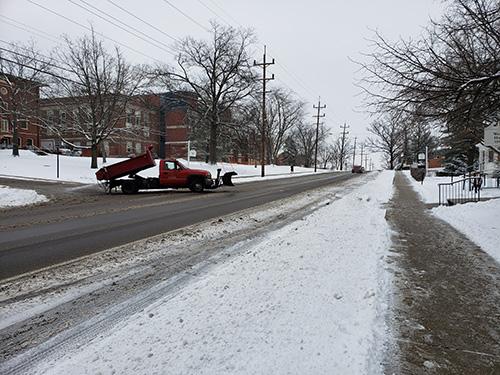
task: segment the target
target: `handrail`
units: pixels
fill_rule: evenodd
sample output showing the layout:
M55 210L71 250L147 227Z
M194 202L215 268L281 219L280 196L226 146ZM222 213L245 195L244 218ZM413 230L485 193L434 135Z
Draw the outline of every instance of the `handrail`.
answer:
M453 205L459 203L476 202L480 201L480 194L483 180L481 176L476 176L472 177L467 177L456 181L445 183L438 183L439 195L439 205Z

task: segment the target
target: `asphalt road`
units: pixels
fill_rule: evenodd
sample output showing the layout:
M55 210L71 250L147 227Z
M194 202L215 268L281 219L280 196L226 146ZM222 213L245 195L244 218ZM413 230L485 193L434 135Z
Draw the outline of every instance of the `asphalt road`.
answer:
M45 183L10 180L9 186L35 188L53 198L49 203L38 206L0 211L0 280L117 246L210 219L215 218L284 198L312 189L341 182L357 176L347 173L329 173L312 176L306 176L241 184L233 188L227 187L201 194L195 194L184 191L145 192L129 196L118 194L107 195L93 187L73 185L60 185Z

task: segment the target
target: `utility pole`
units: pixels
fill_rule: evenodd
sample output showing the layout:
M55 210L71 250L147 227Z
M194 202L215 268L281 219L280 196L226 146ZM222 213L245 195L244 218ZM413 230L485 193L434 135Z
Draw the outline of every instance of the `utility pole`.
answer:
M355 137L354 142L353 160L353 168L355 164L356 151L356 147L357 137Z
M261 177L265 177L266 148L266 131L267 125L266 102L266 82L274 79L274 73L269 79L266 75L267 66L275 64L274 57L271 62L266 62L266 46L264 46L263 61L262 63L257 63L254 59L254 66L258 66L262 67L263 71L263 75L261 79L263 84L262 101L262 114L261 145Z
M345 147L346 135L350 133L346 130L350 128L344 122L344 125L340 127L343 129L342 134L341 148L340 163L340 169L342 172L344 164Z
M316 129L315 150L315 157L314 168L314 172L317 172L317 162L318 146L319 128L320 122L320 118L325 117L325 114L320 115L320 113L321 109L325 109L326 105L321 106L321 100L319 96L318 102L318 106L313 105L313 109L317 109L317 114L312 117L316 117L317 121L316 125Z
M361 153L360 166L363 167L363 155L364 143L362 143L361 146Z

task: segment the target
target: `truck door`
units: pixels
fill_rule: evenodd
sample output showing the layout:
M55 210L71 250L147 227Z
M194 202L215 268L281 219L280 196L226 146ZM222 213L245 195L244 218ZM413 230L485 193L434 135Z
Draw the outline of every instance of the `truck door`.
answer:
M180 171L178 165L173 161L165 161L161 164L160 177L160 183L162 186L171 187L182 186L182 179L179 175Z

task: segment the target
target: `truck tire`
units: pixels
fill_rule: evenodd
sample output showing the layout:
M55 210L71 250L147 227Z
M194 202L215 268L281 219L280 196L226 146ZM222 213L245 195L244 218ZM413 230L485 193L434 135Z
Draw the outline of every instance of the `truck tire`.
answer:
M188 186L191 191L194 192L200 193L204 191L204 183L202 179L198 178L194 178L190 181Z
M134 181L126 181L122 183L121 188L123 194L135 194L139 191L139 187L138 184Z

